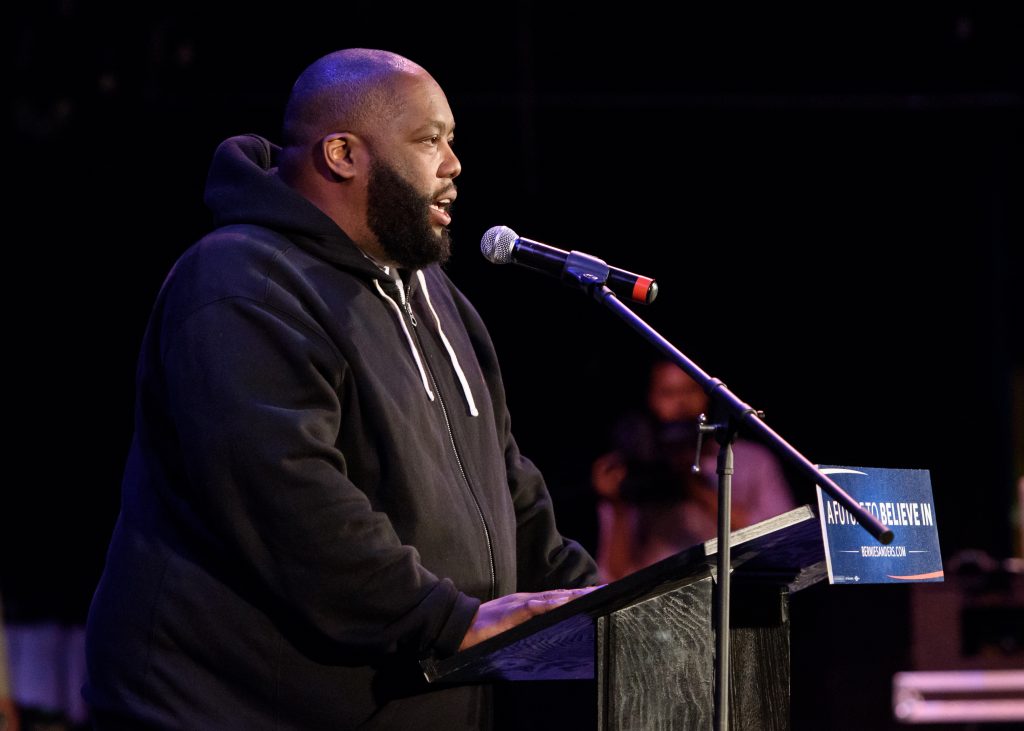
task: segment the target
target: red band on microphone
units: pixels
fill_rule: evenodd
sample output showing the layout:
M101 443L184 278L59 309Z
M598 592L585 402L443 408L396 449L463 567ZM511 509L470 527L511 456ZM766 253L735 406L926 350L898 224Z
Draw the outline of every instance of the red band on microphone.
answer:
M647 303L649 289L654 279L638 276L633 288L632 295L632 299L638 302Z

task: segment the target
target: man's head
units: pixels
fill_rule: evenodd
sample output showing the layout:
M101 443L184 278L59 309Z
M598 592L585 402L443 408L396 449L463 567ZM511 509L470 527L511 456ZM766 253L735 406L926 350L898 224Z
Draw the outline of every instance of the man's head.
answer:
M687 421L695 421L700 414L706 412L708 407L708 398L697 382L692 379L675 364L667 361L659 361L652 366L648 396L648 406L660 423Z
M450 252L449 209L456 196L454 180L462 168L452 149L455 121L442 89L424 69L405 58L383 50L349 49L326 55L309 66L297 79L286 107L280 168L282 178L326 212L363 250L381 262L414 269L447 258Z

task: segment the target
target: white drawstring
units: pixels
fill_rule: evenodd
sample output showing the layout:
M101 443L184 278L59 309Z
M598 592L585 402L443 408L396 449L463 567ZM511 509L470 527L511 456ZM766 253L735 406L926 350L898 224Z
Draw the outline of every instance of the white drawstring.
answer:
M424 275L422 270L417 270L416 274L419 280L428 307L433 315L441 339L448 353L454 369L462 387L471 416L475 417L479 415L469 384L455 352L443 331L440 319L432 304Z
M416 364L419 370L424 388L430 400L434 401L434 395L430 387L429 379L416 346L406 324L400 307L384 290L381 286L379 280L375 278L373 281L376 288L380 294L393 308L397 316L407 340ZM401 293L401 286L399 283L399 290Z

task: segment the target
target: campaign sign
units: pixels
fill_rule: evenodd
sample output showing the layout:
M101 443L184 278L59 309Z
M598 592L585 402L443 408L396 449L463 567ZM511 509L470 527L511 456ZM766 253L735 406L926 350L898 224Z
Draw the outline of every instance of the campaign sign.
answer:
M930 582L943 581L943 569L936 524L934 504L928 471L861 467L820 466L818 470L827 475L864 508L893 531L895 539L888 545L882 545L856 521L852 514L818 486L816 490L830 584Z

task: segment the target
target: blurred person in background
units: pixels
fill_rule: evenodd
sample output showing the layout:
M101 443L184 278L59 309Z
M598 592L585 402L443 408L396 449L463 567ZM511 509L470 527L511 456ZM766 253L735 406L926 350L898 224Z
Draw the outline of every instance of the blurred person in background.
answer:
M717 531L717 443L713 437L705 437L699 459L700 473L691 473L696 453L699 414L708 414L709 400L701 387L673 362L658 360L650 368L646 408L621 418L612 431L612 449L595 460L591 470L591 483L598 497L598 539L597 560L604 581L616 580L690 546L714 537ZM739 437L733 444L735 467L732 483L732 529L748 526L797 507L792 490L777 459L766 447Z

